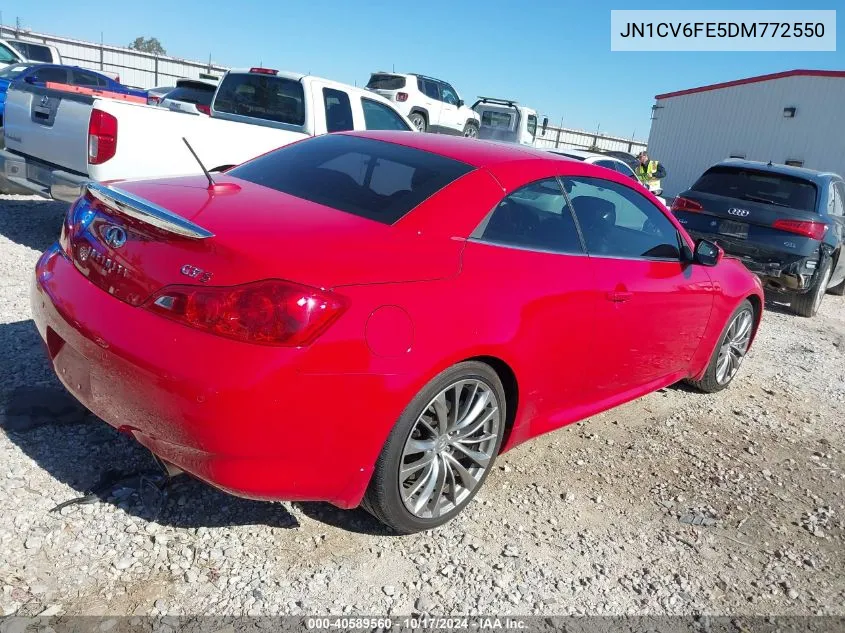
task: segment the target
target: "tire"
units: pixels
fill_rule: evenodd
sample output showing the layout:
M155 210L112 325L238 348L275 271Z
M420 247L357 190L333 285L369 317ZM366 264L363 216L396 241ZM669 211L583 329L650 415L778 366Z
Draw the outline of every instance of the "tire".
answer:
M419 132L426 132L428 127L427 122L425 115L419 112L412 112L408 117L410 121Z
M806 318L810 318L816 315L824 297L830 277L832 273L832 261L830 257L827 257L817 275L814 279L812 286L807 292L792 295L790 299L790 306L795 313Z
M479 126L474 122L468 122L465 126L463 132L463 137L473 138L477 138L479 133Z
M706 370L701 380L687 380L688 383L703 392L708 393L714 393L720 391L730 385L737 373L750 344L750 337L753 331L756 314L750 301L746 299L737 307L728 320L721 333ZM739 322L742 315L750 315L747 334L743 343L737 347L725 348L738 332L732 329L735 323ZM721 376L720 367L723 352L731 355L736 361L736 366L725 376ZM733 352L741 346L741 353Z
M492 468L500 448L505 429L507 405L503 386L497 374L488 364L468 360L453 366L432 379L414 398L406 408L391 431L376 463L374 473L362 503L362 507L398 534L407 534L435 528L448 522L463 510L481 487ZM435 415L436 401L441 405L442 417L452 435L442 435ZM477 459L484 457L482 465L457 448L458 444L471 447ZM459 404L456 417L452 418L456 392ZM454 439L456 433L465 434L462 440ZM399 470L404 466L406 473L402 476Z

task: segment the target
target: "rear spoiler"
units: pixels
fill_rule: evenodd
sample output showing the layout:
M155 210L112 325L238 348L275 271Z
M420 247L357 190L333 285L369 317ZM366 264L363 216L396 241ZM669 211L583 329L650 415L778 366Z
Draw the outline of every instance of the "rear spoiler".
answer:
M215 236L211 232L173 212L116 187L109 186L94 182L90 182L85 185L85 191L104 204L117 210L125 215L168 232L194 239L205 239Z
M49 89L53 89L61 91L87 95L97 97L101 97L138 103L147 104L147 99L139 96L109 91L94 89L54 82L46 82L45 87Z

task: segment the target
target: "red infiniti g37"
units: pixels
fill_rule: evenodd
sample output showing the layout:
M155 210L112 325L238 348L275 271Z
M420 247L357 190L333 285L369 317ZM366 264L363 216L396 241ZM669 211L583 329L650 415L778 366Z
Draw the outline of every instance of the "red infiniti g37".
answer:
M497 455L527 440L684 379L711 393L731 383L756 333L764 304L758 280L711 242L694 242L651 194L619 173L535 150L475 140L402 132L328 134L297 142L214 176L214 185L203 176L91 185L69 210L59 241L39 258L32 295L33 314L59 379L94 414L135 438L166 463L238 496L268 500L325 500L345 509L361 505L396 531L406 533L439 526L461 512L482 485Z

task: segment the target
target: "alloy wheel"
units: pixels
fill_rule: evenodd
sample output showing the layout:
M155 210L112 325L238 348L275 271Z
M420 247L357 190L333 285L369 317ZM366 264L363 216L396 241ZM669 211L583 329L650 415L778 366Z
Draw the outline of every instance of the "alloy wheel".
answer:
M406 509L418 518L434 519L459 507L471 496L493 461L503 420L503 413L495 393L487 383L477 379L464 379L449 385L429 402L418 417L404 445L399 468L399 484L401 497Z
M749 347L753 326L753 312L747 307L736 315L728 328L721 344L716 366L716 379L719 384L724 385L731 381L736 374Z
M464 136L470 138L477 138L478 134L478 129L473 125L469 125L465 131Z

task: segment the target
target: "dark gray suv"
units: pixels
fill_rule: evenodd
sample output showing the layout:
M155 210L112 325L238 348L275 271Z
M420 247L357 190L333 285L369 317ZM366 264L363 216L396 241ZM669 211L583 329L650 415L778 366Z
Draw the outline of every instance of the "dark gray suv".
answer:
M845 183L839 174L769 163L730 159L712 166L688 189L675 198L671 208L678 219L693 237L709 239L720 245L727 254L743 261L747 268L759 276L766 287L786 294L794 311L808 318L816 314L826 292L837 295L845 295L845 259L842 255L843 231L845 227Z

